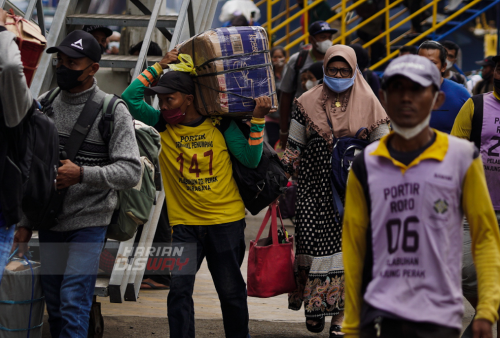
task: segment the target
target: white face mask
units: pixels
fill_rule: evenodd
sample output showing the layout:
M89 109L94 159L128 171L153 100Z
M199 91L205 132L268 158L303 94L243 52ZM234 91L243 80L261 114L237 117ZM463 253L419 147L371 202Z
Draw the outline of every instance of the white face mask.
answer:
M273 66L277 67L281 67L284 66L285 62L285 58L279 58L277 61L273 62Z
M332 46L332 41L327 39L327 40L320 42L316 42L316 46L318 51L323 54L324 54L327 52L328 48Z
M447 59L446 60L446 70L449 70L453 67L454 63L453 63Z
M438 96L439 92L436 92L433 100L431 106L428 116L420 123L414 127L408 128L401 127L396 124L391 120L391 124L393 131L407 140L411 139L416 136L426 128L428 128L431 117L431 113ZM387 95L385 91L384 92L385 101L387 102Z
M307 80L305 84L306 89L309 90L318 84L318 80L313 81L311 80Z
M120 46L120 42L118 41L111 41L113 42L109 42L108 47L108 49L113 49L111 48L116 47L118 50Z

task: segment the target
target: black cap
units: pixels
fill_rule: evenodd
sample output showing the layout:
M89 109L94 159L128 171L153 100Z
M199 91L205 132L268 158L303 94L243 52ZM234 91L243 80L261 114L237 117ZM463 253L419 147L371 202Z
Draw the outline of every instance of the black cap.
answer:
M493 59L492 59L496 67L497 62L498 63L500 63L500 55L496 55L498 56L493 57Z
M106 37L110 37L113 33L113 31L107 27L100 25L86 25L81 29L84 31L90 33L94 31L98 31L99 30L105 33Z
M95 38L90 34L81 30L76 30L67 35L64 39L59 46L50 47L45 51L50 54L60 52L66 55L71 58L81 58L86 57L90 58L93 62L99 62L101 58L101 48L99 44Z
M190 75L186 72L174 71L169 71L163 75L156 86L149 88L145 88L144 94L148 96L152 96L158 94L171 94L177 92L179 92L190 95L195 95L195 85L193 80Z
M484 60L474 62L478 65L481 66L490 66L494 67L496 64L496 63L493 56L489 56L484 59Z
M311 24L308 31L311 36L317 35L317 34L325 32L329 33L334 34L338 32L338 30L330 27L330 26L327 22L323 21L316 21Z

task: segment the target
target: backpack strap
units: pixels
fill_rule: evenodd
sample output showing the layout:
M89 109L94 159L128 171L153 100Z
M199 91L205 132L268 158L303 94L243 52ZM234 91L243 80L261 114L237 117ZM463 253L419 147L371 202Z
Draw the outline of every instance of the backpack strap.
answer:
M361 127L357 132L356 131L355 138L358 139L360 134L365 130L369 130L365 127Z
M333 203L336 208L338 212L338 219L336 214L335 216L335 221L340 223L343 219L344 211L344 207L342 201L333 181L331 181L332 192L333 196Z
M116 95L110 94L106 94L103 104L102 112L103 116L99 125L99 130L104 141L108 144L112 135L114 128L114 113L116 108L119 103L122 103L126 105L124 101Z
M224 136L225 131L229 128L231 123L233 120L233 119L225 117L220 118L222 119L216 119L219 117L215 116L213 117L208 117L211 118L214 122L215 126L222 134Z
M45 96L40 103L42 107L42 112L48 116L50 117L53 116L53 109L52 104L56 97L58 96L61 91L60 87L56 87L49 91Z
M304 65L307 59L308 54L310 51L310 49L303 49L300 51L294 66L295 74L293 82L294 87L296 85L297 85L299 74L300 71Z
M484 99L484 94L478 94L480 95L475 95L471 97L474 104L474 110L472 119L471 124L471 128L470 141L472 141L478 149L480 149L481 143L481 138L483 121Z
M95 101L94 98L96 93L95 90L87 101L71 132L68 140L64 148L63 153L63 159L68 159L73 162L76 157L77 153L88 134L95 120L101 109L103 103L102 100Z

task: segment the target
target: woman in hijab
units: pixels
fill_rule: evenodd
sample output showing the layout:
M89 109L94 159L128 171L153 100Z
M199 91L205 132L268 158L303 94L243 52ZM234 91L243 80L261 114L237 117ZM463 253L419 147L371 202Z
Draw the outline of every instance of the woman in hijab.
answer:
M361 133L361 137L373 142L389 132L387 115L357 67L356 54L350 46L336 45L329 48L323 61L324 75L324 83L314 87L296 100L297 109L292 113L292 118L287 146L282 161L289 175L298 175L298 195L296 207L296 274L298 289L289 296L289 309L299 310L304 302L307 329L312 332L321 332L325 325L325 316L332 316L332 324L330 328L330 337L342 337L341 328L344 305L344 276L341 247L342 223L334 220L339 218L333 204L330 179L332 174L331 160L334 137L354 137L360 128L368 128Z

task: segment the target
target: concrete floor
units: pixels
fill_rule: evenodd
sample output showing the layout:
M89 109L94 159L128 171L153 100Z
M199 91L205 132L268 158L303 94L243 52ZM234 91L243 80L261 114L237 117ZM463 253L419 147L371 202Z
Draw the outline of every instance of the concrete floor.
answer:
M119 304L110 303L108 298L97 298L102 305L102 313L105 318L105 337L169 337L166 301L169 290L147 290L140 292L138 301ZM264 299L248 297L250 320L250 332L253 337L269 338L292 337L328 337L328 329L320 334L309 333L305 328L303 311L292 311L287 308L287 294L275 297ZM219 300L213 284L209 270L205 261L197 275L194 292L197 337L224 337L222 318ZM248 215L246 232L247 248L251 239L255 239L265 213L254 216ZM473 311L469 304L465 301L466 311L463 321L464 329L472 318ZM242 266L242 274L246 280L247 268L247 256ZM45 321L43 337L50 337L46 320ZM288 233L293 235L293 228L290 221L286 222Z

